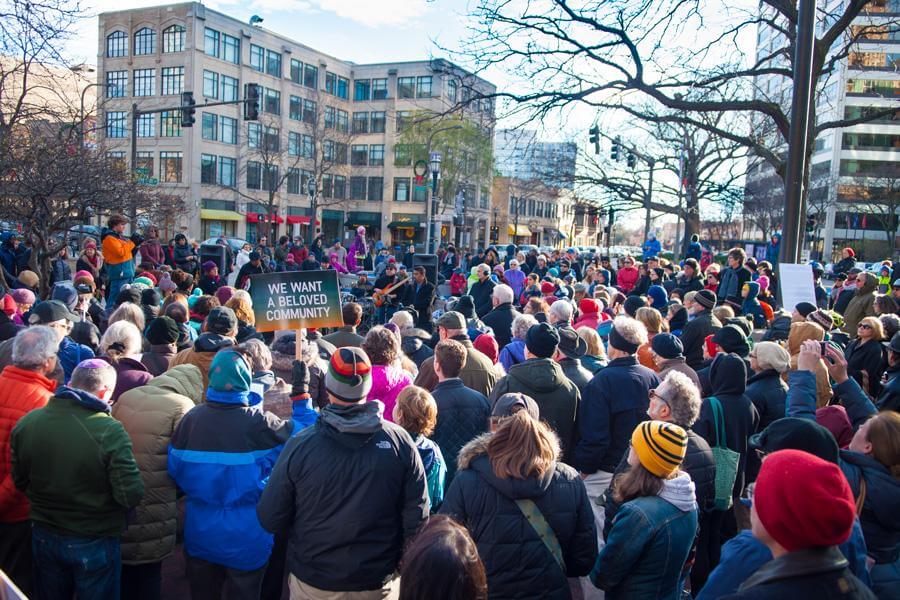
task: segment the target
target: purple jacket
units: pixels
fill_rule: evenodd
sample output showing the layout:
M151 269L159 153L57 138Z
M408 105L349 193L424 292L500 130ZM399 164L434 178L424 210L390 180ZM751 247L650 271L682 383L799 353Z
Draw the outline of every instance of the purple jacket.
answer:
M526 277L525 273L520 269L512 270L514 269L507 269L503 274L514 293L514 298L519 298L524 290Z
M140 263L146 262L152 264L155 266L161 265L165 263L165 253L159 240L155 239L150 239L144 241L139 248L139 253L141 257Z
M145 365L134 359L126 357L120 359L115 363L106 357L101 357L106 361L113 365L117 373L116 384L110 402L115 403L120 395L134 388L146 385L153 377Z
M367 400L380 400L385 406L384 419L393 423L393 410L396 403L396 399L402 389L413 384L413 378L405 371L394 366L373 365L371 372L372 380L372 387Z

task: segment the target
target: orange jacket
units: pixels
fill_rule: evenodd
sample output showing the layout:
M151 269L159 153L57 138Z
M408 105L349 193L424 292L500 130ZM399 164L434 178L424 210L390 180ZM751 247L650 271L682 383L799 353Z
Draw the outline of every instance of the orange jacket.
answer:
M46 405L56 388L57 383L36 372L9 365L0 374L0 522L9 523L26 521L29 515L29 505L25 495L16 489L11 476L11 459L10 436L19 419L29 412Z
M102 249L103 257L106 263L111 265L120 264L128 261L133 260L133 252L135 245L133 241L119 237L114 233L107 231L102 239Z

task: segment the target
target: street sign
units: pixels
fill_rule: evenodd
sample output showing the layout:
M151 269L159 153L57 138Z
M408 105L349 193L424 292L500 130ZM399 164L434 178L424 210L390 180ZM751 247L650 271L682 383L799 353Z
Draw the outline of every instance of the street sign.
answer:
M134 168L134 173L141 175L146 176L150 175L150 169L146 167L138 167Z
M139 177L136 182L140 185L156 186L159 182L158 178L152 177Z

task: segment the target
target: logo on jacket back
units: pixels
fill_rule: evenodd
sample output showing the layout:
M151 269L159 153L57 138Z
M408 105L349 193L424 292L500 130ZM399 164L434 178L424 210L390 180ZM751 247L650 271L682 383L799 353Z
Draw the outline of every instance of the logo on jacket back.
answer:
M376 446L381 449L385 449L387 450L391 449L391 445L389 441L385 440L383 440L376 443Z

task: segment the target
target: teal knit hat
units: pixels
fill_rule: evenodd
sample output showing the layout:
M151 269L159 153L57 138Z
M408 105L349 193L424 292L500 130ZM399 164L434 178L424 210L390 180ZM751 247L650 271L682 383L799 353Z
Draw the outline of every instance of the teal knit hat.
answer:
M249 392L252 379L251 369L243 356L235 351L219 351L215 356L210 367L209 378L209 388L216 391L225 392Z

